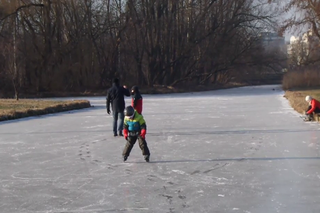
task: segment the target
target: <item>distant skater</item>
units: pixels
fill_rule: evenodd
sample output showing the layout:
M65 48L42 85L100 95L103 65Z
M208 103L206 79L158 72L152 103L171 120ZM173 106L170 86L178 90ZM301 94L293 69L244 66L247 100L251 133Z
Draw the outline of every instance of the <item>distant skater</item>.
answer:
M320 103L319 101L315 99L310 96L306 96L305 100L307 101L309 105L305 113L305 114L307 118L308 121L313 120L313 114L311 113L320 113Z

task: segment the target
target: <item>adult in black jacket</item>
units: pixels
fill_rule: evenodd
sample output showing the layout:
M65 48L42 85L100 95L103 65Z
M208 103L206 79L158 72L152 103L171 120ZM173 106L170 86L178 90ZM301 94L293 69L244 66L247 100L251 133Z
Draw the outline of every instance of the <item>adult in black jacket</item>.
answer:
M113 80L113 86L109 89L107 94L106 103L107 113L110 114L110 104L111 104L113 115L113 130L114 136L118 136L117 131L118 129L119 136L123 136L122 132L123 128L124 116L125 103L124 96L130 96L130 93L126 86L120 86L119 81L117 78ZM118 117L119 119L119 126L118 123Z

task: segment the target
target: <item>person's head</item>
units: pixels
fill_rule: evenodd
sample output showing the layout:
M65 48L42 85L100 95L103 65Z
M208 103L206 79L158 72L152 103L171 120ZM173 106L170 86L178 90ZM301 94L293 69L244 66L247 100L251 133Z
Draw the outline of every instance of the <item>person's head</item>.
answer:
M306 96L305 100L309 103L310 101L311 103L312 97L311 96Z
M119 79L118 78L114 78L113 80L113 84L119 85Z
M133 86L131 89L131 94L133 95L137 93L138 91L139 93L139 89L138 86Z
M131 119L132 119L134 115L134 111L135 111L133 107L130 105L131 106L127 106L124 111L124 114L125 116L130 118Z

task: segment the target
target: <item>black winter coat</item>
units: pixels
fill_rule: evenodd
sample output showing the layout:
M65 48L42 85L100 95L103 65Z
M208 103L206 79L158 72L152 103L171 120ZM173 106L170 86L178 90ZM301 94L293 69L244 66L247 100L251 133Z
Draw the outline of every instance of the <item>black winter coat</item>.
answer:
M114 112L123 112L125 108L125 103L124 96L130 96L130 94L129 90L119 85L114 83L112 87L108 90L108 92L106 100L106 104L107 110L110 110L110 105L111 103L113 113Z

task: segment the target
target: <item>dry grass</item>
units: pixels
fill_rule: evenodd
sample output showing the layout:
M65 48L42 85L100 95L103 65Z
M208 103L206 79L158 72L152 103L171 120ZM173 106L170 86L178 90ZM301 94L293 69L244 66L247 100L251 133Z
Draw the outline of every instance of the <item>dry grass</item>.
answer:
M25 117L40 115L65 111L78 109L90 107L90 102L85 100L67 101L58 101L44 100L22 99L18 100L8 99L0 99L0 121L20 118Z
M318 69L312 67L308 68L307 68L296 71L292 71L288 72L283 76L282 85L283 89L287 90L299 88L309 88L320 87L320 73L319 69Z
M296 111L300 113L304 113L308 106L308 104L305 100L305 96L309 95L318 100L320 100L320 70L318 65L310 65L308 66L303 66L299 67L295 70L289 71L283 76L282 87L286 91L285 96L289 101L291 105Z
M290 104L296 111L300 113L304 113L306 110L308 106L308 104L305 100L305 98L308 94L309 95L318 100L320 100L320 89L315 89L311 90L312 89L308 90L292 91L287 91L285 92L285 96L288 100Z

